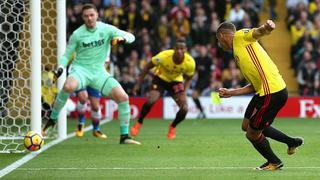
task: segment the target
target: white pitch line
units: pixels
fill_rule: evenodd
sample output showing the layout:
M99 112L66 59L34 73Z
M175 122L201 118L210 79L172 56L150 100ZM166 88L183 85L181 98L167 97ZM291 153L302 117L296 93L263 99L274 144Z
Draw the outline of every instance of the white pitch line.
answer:
M15 170L24 171L33 171L52 170L58 170L62 171L77 170L202 170L229 169L253 169L253 167L236 167L226 166L224 167L142 167L138 168L132 167L119 167L91 168L79 168L75 167L69 168L71 167L61 168L19 168ZM320 167L284 167L284 169L320 169Z
M75 136L75 132L69 134L68 135L66 139L58 139L54 140L47 144L38 151L32 152L31 152L20 159L11 164L4 168L0 171L0 178L8 174L14 170L18 168L35 157L42 152L59 143ZM92 125L87 127L83 130L86 132L92 129L93 128ZM112 120L104 120L100 122L101 125L107 123L111 121Z

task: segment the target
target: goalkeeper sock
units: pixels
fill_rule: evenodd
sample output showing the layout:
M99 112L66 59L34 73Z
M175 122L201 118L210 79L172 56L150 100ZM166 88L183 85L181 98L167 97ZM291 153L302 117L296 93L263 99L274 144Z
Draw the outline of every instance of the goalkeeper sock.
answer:
M118 117L120 124L120 135L129 134L129 130L130 116L130 110L129 101L123 101L125 102L120 102L118 105Z
M51 111L50 118L53 120L57 120L58 118L59 113L66 103L68 98L69 98L70 94L71 93L66 92L62 89L58 94L58 95L53 106L52 113Z

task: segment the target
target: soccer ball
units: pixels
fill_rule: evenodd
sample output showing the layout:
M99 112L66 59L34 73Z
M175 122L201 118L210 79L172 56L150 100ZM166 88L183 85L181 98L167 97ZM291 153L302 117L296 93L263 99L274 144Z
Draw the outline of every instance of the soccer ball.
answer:
M30 151L36 151L40 149L44 144L44 140L41 135L33 131L30 131L25 135L24 140L24 146Z

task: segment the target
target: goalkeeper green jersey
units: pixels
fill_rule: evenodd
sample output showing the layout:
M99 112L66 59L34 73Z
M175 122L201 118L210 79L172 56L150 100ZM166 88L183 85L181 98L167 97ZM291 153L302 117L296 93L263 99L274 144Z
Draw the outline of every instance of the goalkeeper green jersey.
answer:
M104 69L104 65L107 58L110 52L110 43L113 38L117 37L121 37L125 39L127 43L133 42L136 38L131 34L126 32L119 29L114 26L101 22L97 22L95 29L88 29L84 24L74 31L70 38L68 45L64 54L59 61L59 65L66 67L70 59L75 51L76 55L72 63L73 67L81 66L81 67L86 69L91 72L95 72Z

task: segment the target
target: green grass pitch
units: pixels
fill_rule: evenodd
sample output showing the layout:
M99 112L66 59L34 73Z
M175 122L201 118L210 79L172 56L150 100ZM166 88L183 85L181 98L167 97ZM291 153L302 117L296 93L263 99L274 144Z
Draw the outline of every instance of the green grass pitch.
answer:
M4 177L3 179L69 179L73 178L86 179L158 179L181 179L186 180L201 179L260 179L294 179L298 180L305 179L319 179L320 175L319 141L320 129L320 119L276 119L273 126L293 136L301 136L305 138L305 144L292 156L286 155L286 145L270 140L271 145L276 154L281 158L285 165L283 170L271 172L251 170L252 168L262 164L266 161L258 154L246 139L244 134L241 130L241 119L216 119L212 120L197 119L183 121L177 128L177 138L170 142L166 137L169 121L159 120L146 120L136 140L141 141L142 146L130 145L119 145L119 123L115 121L102 125L102 131L108 135L108 139L103 140L93 137L90 130L81 138L74 137L54 146L38 155L38 156ZM0 154L0 170L12 163L26 154ZM68 132L74 132L76 121L70 120L68 124Z

